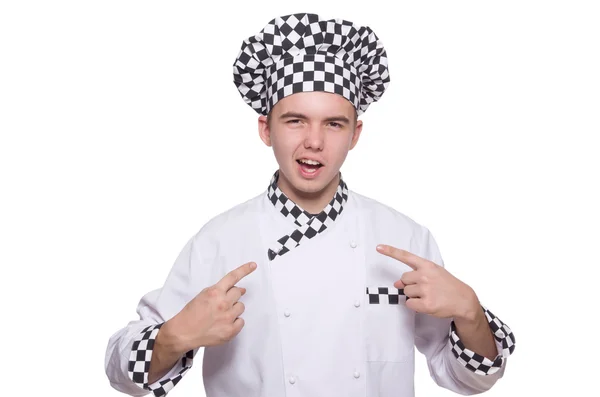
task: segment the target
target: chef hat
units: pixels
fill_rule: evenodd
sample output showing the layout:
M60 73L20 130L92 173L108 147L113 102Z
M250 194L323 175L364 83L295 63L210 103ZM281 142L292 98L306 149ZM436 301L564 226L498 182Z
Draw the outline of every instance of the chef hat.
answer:
M298 92L321 91L339 94L351 102L360 116L371 103L380 99L389 84L389 77L386 53L381 42L372 30L341 19L322 20L318 15L304 13L288 15L276 18L269 22L259 33L244 40L233 66L234 82L244 101L260 114L267 115L276 103L285 97Z

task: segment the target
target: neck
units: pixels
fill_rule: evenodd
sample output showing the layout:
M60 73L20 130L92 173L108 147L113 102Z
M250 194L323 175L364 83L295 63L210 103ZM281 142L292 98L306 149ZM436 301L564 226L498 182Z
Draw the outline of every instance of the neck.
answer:
M321 212L333 198L339 184L339 173L320 191L311 192L301 191L297 189L286 179L284 175L280 172L278 184L279 189L290 199L304 210L312 214L317 214Z

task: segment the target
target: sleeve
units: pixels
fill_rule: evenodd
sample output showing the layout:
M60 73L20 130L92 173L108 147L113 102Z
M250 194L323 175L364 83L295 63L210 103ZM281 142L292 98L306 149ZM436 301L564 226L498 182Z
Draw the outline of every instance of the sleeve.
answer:
M163 323L175 315L198 293L209 284L211 268L210 264L214 256L214 247L197 235L188 241L177 258L162 288L149 292L141 298L136 309L139 319L131 322L113 334L109 339L105 357L105 371L111 386L115 389L130 396L144 396L151 393L155 396L165 396L182 378L192 366L194 357L198 350L187 351L169 372L152 384L148 384L148 374L155 340Z
M130 355L128 363L128 376L138 387L144 390L152 392L154 396L166 396L169 391L179 382L192 366L194 356L198 350L190 350L181 358L167 374L152 384L148 384L149 371L154 343L159 330L163 323L155 325L151 325L144 328L133 341Z
M492 312L482 305L483 310L489 325L493 333L498 353L493 361L466 348L458 336L454 322L452 322L449 334L449 340L451 349L453 354L460 363L471 371L479 375L490 375L495 373L502 369L506 360L513 352L515 348L515 337L510 328L499 319Z
M458 336L453 319L439 318L420 313L416 313L415 326L415 346L426 358L429 372L432 378L437 385L462 395L470 395L482 393L492 388L497 381L503 377L507 363L507 357L514 352L515 344L515 338L509 327L489 311L486 307L482 307L495 338L498 354L493 361L466 348ZM423 246L421 250L421 256L441 266L445 266L437 244L429 230L424 228Z

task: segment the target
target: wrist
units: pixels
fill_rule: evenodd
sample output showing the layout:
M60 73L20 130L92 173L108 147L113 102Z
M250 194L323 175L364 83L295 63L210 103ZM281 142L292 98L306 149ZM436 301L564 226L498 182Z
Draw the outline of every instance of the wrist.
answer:
M189 350L180 339L177 327L175 317L163 323L156 337L154 351L159 353L160 358L169 361L174 358L178 358Z
M479 301L474 291L469 287L463 295L462 303L453 317L454 317L455 322L459 322L465 324L475 325L479 324L484 316L484 313L482 309Z

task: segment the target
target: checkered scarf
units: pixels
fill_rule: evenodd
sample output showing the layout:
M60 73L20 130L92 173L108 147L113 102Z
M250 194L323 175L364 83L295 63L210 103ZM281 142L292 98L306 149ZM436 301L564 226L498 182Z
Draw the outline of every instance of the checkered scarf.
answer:
M313 215L303 209L286 196L278 187L279 170L277 170L272 177L267 193L267 195L272 204L286 217L291 219L297 227L293 232L280 238L273 246L268 249L268 258L272 261L278 256L282 256L308 239L312 238L326 230L336 219L342 212L348 197L348 189L340 174L340 179L336 193L332 199L324 209L318 215Z
M371 103L377 101L383 94L390 82L386 53L381 42L372 30L368 27L357 26L351 22L340 19L322 20L318 15L305 13L282 16L271 20L259 33L244 40L233 66L233 75L235 84L245 102L259 114L267 115L276 103L285 97L298 92L319 91L339 94L351 102L360 116Z

